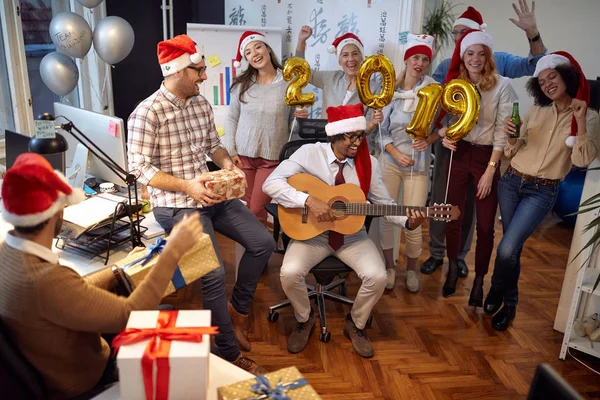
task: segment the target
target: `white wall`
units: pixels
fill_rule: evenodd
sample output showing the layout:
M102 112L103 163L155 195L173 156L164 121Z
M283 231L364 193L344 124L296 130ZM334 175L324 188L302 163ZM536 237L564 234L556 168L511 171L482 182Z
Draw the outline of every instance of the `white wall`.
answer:
M600 0L537 0L535 11L539 30L546 46L550 51L564 50L570 52L580 63L588 79L596 79L600 74L600 48L597 43L600 38ZM459 15L466 10L467 4L475 7L482 15L488 26L487 31L494 38L494 51L503 51L518 55L527 56L529 45L523 31L514 25L508 18L517 18L511 5L514 1L508 0L470 0L466 2L458 0L451 0L451 3L456 4L455 11ZM526 92L525 85L527 78L521 78L513 81L513 86L519 95L521 114L525 112L533 102ZM434 6L437 0L426 0L426 9ZM444 58L451 56L451 49L439 54Z

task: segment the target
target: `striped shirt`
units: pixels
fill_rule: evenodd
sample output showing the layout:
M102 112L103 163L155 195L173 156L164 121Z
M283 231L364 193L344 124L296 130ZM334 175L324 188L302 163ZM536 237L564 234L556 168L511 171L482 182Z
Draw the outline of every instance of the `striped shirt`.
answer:
M206 155L211 156L214 152L223 147L215 127L213 112L207 100L201 96L194 96L183 102L161 84L161 88L139 104L128 119L128 152L129 170L136 175L138 182L147 185L158 171L183 179L189 180L209 171L206 162ZM165 191L149 185L150 200L153 207L192 208L199 208L200 204L185 193Z

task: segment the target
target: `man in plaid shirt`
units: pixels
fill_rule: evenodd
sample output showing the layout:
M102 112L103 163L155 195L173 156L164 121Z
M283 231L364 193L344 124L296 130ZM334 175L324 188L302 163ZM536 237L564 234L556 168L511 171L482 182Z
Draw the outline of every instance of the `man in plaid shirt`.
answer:
M199 85L207 78L204 57L196 53L196 44L187 35L181 35L158 44L158 58L165 79L158 90L138 105L128 119L128 152L129 168L137 177L139 182L148 186L151 202L156 220L168 233L185 214L199 211L204 230L211 238L221 264L220 268L201 278L203 307L212 311L212 323L218 326L220 332L215 339L221 356L236 365L256 375L261 375L266 371L250 359L241 355L240 350L250 351L248 315L260 276L275 247L274 241L265 228L239 199L226 201L206 188L204 183L210 179L202 174L209 172L206 162L206 155L218 166L231 170L235 167L227 151L222 145L214 124L213 112L207 100L199 94ZM231 301L227 303L225 273L216 242L214 230L241 244L246 250L239 264L238 275Z

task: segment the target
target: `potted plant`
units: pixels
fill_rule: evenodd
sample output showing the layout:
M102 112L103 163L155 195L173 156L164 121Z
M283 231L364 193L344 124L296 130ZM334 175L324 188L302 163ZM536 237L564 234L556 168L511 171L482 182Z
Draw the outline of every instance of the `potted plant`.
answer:
M441 0L443 1L432 10L428 10L428 13L424 21L423 30L427 34L436 36L436 49L439 49L445 46L451 41L452 37L453 24L455 20L455 15L453 12L455 5L450 4L447 0Z

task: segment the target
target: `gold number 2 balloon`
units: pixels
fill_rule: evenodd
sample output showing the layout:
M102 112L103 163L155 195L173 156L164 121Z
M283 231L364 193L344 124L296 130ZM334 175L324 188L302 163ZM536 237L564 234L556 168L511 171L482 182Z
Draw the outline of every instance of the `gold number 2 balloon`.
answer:
M305 60L298 57L287 59L283 69L283 77L286 82L292 80L288 86L285 98L286 106L300 108L313 105L315 101L315 97L314 93L302 93L302 90L308 85L310 78L310 64Z
M392 101L395 88L395 71L393 66L389 59L383 55L368 56L362 63L358 70L356 83L359 96L362 103L371 108L376 109L382 109ZM371 91L370 84L371 75L377 72L381 73L382 77L382 85L381 92L375 96Z
M445 86L442 97L442 105L449 114L460 115L458 121L450 126L446 131L446 136L450 141L455 142L460 140L466 136L473 128L479 117L480 105L480 97L478 92L474 85L462 79L453 79Z
M410 123L405 129L405 130L413 139L420 138L426 139L429 135L430 127L438 109L442 98L442 94L443 88L441 84L433 83L420 89L417 94L419 100L417 106Z

